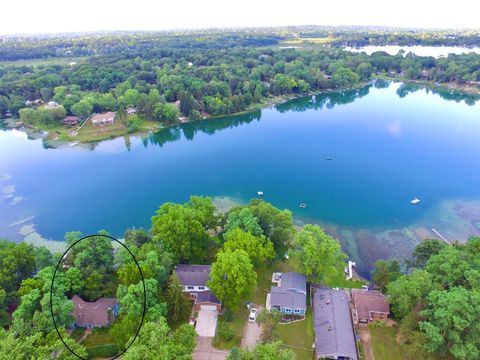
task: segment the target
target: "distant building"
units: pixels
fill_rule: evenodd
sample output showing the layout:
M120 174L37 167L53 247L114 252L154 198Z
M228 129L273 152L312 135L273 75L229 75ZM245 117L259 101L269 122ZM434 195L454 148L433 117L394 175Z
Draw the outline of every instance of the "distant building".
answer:
M107 113L96 114L91 117L92 124L95 126L101 125L112 124L114 123L116 113L114 112L105 112Z
M267 310L278 309L281 313L289 315L306 315L306 279L304 275L294 272L288 272L286 273L275 273L273 277L273 281L277 282L278 286L272 286L269 296L267 296Z
M49 101L45 106L45 108L50 109L55 109L61 106L56 102L54 101Z
M89 302L85 301L75 294L71 299L74 305L74 309L72 315L75 319L72 327L80 327L91 328L108 326L115 318L118 315L119 307L118 301L114 298L101 298L93 302Z
M221 302L206 285L206 284L210 277L211 265L194 265L180 264L175 267L175 272L185 292L189 294L191 298L195 300L195 310L214 310L221 311Z
M66 125L77 125L79 122L79 117L75 116L68 116L64 118L63 123Z
M329 359L358 360L358 357L349 305L349 295L343 290L336 290L324 288L314 288L313 301L313 309L315 340L315 353L317 359Z
M386 296L377 291L367 290L352 290L352 299L354 307L354 319L360 323L369 323L376 320L387 320L390 313L388 301Z
M126 109L127 114L136 114L137 110L138 109L134 108L131 107Z

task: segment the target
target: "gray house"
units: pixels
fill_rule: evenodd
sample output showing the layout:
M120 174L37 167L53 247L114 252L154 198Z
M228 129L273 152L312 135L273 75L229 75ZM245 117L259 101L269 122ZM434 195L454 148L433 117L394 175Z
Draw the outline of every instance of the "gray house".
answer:
M313 309L315 340L315 352L318 359L328 358L329 359L354 360L358 360L357 351L349 305L349 299L348 295L345 291L322 288L315 288L313 298Z
M278 283L278 286L272 286L271 291L267 300L267 309L278 309L281 313L289 315L305 315L306 311L306 279L304 275L294 272L289 272L276 275L274 274L275 281Z

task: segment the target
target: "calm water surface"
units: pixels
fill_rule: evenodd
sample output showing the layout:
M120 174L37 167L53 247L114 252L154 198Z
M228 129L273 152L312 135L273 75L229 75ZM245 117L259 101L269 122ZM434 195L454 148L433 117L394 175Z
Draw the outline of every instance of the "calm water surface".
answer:
M420 238L431 235L432 226L449 239L458 238L463 241L470 235L480 232L480 103L468 96L436 93L397 83L378 83L358 90L299 99L251 114L187 124L149 136L122 138L103 142L90 148L65 146L55 149L46 149L41 139L32 140L17 130L0 130L0 235L16 241L33 232L52 239L62 239L66 231L78 230L86 234L105 229L116 236L121 236L125 229L132 226L150 228L150 219L159 205L167 201L185 202L190 194L224 197L246 202L260 190L264 191L266 200L279 207L292 209L299 223L308 221L320 223L341 240L345 249L365 273L377 257L405 256ZM416 207L409 203L416 196L422 201ZM307 202L307 209L299 209L300 202Z

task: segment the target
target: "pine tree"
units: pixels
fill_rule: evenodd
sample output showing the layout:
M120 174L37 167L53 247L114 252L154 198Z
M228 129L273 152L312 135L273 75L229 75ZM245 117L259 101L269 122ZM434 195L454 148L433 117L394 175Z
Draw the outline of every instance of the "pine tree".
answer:
M176 274L172 274L170 278L167 293L168 312L169 320L174 323L178 323L186 320L191 312L191 304L187 296L184 292L179 280Z

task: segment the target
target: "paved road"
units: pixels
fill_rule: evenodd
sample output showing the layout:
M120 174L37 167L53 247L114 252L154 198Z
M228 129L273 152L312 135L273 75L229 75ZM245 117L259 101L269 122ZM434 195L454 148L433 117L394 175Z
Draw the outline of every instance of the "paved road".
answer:
M366 326L358 326L357 329L361 339L365 353L365 360L374 360L374 357L372 349L371 340L371 334L369 328Z
M245 327L241 343L241 347L244 348L253 349L256 345L261 339L261 326L256 322L252 323L248 321ZM257 310L257 316L265 308L261 305L256 305L258 306L254 306Z
M215 349L211 344L212 338L206 337L197 337L197 343L193 355L193 360L225 360L230 353L227 351Z

